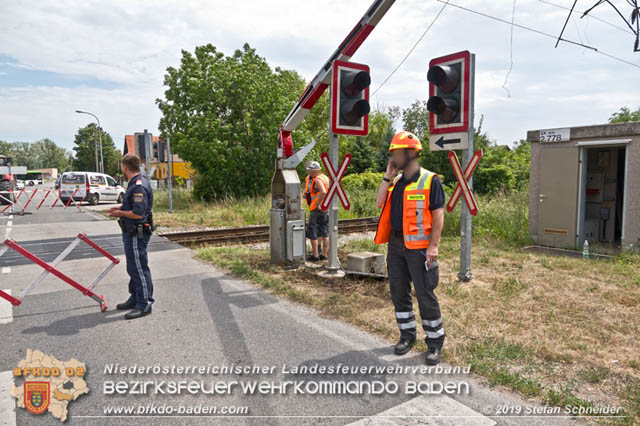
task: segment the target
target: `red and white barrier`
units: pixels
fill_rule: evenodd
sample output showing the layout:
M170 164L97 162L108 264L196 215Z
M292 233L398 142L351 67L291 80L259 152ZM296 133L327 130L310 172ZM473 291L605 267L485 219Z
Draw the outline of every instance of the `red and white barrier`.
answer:
M100 304L102 313L107 309L106 301L103 295L98 296L92 291L114 266L119 264L119 260L87 237L86 234L81 233L49 264L22 247L14 241L10 239L5 240L0 248L0 257L10 249L15 251L44 269L45 270L26 287L22 291L18 297L14 297L7 293L0 290L0 296L15 306L19 306L24 298L50 273L57 277ZM87 288L83 286L56 268L58 264L64 260L79 243L84 242L94 249L109 260L109 264Z
M59 191L54 189L45 190L37 189L30 190L10 191L14 195L13 200L9 197L0 194L0 198L9 204L0 209L0 213L4 213L8 210L15 214L23 214L31 204L33 210L40 210L41 207L46 206L45 201L48 199L53 201L48 208L54 208L58 202L66 209L72 203L79 209L82 204L82 199L77 202L73 199L78 191L78 188L76 188L66 203L60 198ZM26 199L26 203L22 204L22 199Z

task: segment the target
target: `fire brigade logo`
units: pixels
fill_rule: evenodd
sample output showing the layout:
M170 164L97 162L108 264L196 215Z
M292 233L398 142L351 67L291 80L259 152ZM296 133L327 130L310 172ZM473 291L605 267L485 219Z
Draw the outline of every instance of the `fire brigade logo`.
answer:
M25 408L30 412L34 414L41 414L45 412L49 406L50 398L50 382L46 382L24 381L24 391L25 399L24 397Z
M48 413L62 422L67 421L69 404L76 400L81 396L90 392L85 381L86 369L86 364L73 358L66 361L59 360L53 356L40 351L27 349L25 359L21 360L13 370L14 382L11 386L10 391L11 395L17 399L17 406L24 409L33 414L41 414ZM0 424L3 424L1 417Z

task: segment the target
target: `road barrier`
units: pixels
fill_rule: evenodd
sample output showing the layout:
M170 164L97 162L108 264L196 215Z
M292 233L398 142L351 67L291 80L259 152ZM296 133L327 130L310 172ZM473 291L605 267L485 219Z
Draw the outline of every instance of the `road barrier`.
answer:
M86 234L80 233L50 264L41 259L18 244L14 240L10 239L5 240L0 248L0 257L6 253L9 249L13 250L44 269L45 270L26 287L22 291L18 297L14 297L0 290L0 296L15 306L19 306L24 298L50 273L62 280L85 295L91 298L99 304L103 313L107 308L106 301L103 295L98 296L92 291L98 284L111 270L115 265L119 264L119 260L88 238ZM109 264L87 288L83 286L56 268L58 264L64 260L78 244L84 242L109 260Z
M45 190L36 188L32 190L27 190L23 189L18 191L12 191L0 193L0 200L4 203L8 203L0 210L0 214L8 211L14 214L24 214L30 204L33 210L38 210L45 205L47 199L54 201L49 206L52 210L59 202L65 209L73 203L79 210L82 204L82 199L77 202L73 199L79 189L76 188L66 203L60 198L59 191L54 189ZM22 199L26 199L26 203L22 203Z

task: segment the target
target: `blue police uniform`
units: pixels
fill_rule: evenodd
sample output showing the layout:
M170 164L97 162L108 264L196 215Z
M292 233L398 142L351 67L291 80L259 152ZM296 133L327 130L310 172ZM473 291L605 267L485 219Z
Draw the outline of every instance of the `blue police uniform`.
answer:
M139 220L134 220L123 217L118 218L123 229L123 240L127 265L127 272L130 277L129 286L130 297L126 303L135 303L135 308L144 312L149 312L154 301L153 296L153 286L148 261L147 248L151 235L151 229L146 225L150 222L153 200L153 191L147 179L140 173L130 179L127 190L124 195L121 210L130 211L143 218ZM138 228L139 224L144 229L141 233Z

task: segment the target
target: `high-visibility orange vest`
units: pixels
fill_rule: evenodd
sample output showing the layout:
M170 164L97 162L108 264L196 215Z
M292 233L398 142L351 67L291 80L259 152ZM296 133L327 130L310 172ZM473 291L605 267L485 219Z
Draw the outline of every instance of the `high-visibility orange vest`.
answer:
M432 220L431 210L429 209L430 191L431 183L433 178L436 174L421 167L420 170L420 175L417 181L411 183L405 187L403 198L403 235L405 247L409 249L423 249L429 246L431 236ZM393 183L388 190L387 196L380 216L374 241L377 244L382 244L388 242L392 228L391 223L391 213L390 201L394 187L400 177L400 175L394 179Z
M328 190L329 180L327 176L323 174L321 174L311 179L308 174L305 179L305 194L309 193L311 196L311 202L309 203L310 211L312 211L320 208L320 204L323 200L320 197L320 192L316 190L316 180L321 183L324 189L325 194Z

